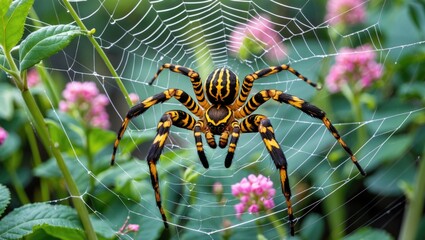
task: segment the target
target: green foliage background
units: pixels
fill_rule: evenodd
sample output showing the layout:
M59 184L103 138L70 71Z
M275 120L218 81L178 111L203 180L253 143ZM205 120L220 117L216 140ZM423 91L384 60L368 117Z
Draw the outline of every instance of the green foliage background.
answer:
M0 125L9 132L9 138L0 148L0 239L84 239L88 236L81 222L75 200L82 200L89 212L96 237L102 239L153 239L206 237L236 239L247 239L257 235L269 239L275 239L280 229L287 230L286 217L285 204L277 205L275 219L263 218L229 230L213 231L223 228L223 220L229 220L234 224L240 223L235 217L231 200L226 206L222 206L211 191L211 187L218 178L225 187L225 197L231 199L230 185L251 173L261 173L271 177L276 184L279 180L258 137L241 139L242 152L250 153L237 161L231 169L222 169L221 152L206 151L214 159L212 171L206 172L197 161L181 163L194 155L193 143L184 131L175 130L177 144L183 149L167 148L159 164L164 202L170 221L190 229L201 229L200 233L180 227L166 232L158 215L144 157L155 133L156 122L165 110L177 107L171 104L158 107L144 115L125 135L120 146L118 167L109 167L111 151L121 119L128 109L125 96L89 40L90 34L82 34L62 1L36 1L26 21L22 40L19 31L3 42L4 47L0 53L0 64L10 70L5 53L20 43L19 51L11 52L24 79L26 70L43 59L42 63L35 66L44 84L30 90L41 112L51 140L55 143L81 195L71 197L61 170L50 149L46 147L26 99L22 96L23 88L12 79L18 77L2 71L0 81ZM325 90L317 92L302 85L289 87L277 78L271 78L271 84L259 84L255 90L267 88L289 89L290 93L305 98L324 109L335 123L361 123L337 125L338 130L348 136L347 143L358 151L358 157L369 175L365 178L357 177L340 146L332 148L327 160L322 160L335 140L312 134L311 138L300 138L312 120L294 110L270 104L261 109L262 113L272 115L277 127L276 136L284 142L295 142L302 139L320 143L308 145L301 143L294 149L288 148L285 152L293 164L289 166L293 187L296 215L299 219L296 239L394 239L399 238L406 204L416 197L415 186L419 163L424 161L425 123L425 37L425 5L421 0L368 1L368 23L374 26L366 31L360 31L353 37L343 37L363 28L319 29L313 33L307 32L291 40L292 47L299 51L290 55L290 62L305 75L322 83L334 61L335 47L352 46L368 43L377 47L378 59L385 69L384 77L365 91L357 104L362 114L360 119L354 110L355 106L342 94L331 94ZM174 84L163 76L153 88L145 84L157 69L159 64L177 59L184 59L177 63L196 69L204 76L214 68L214 63L202 60L205 39L194 37L194 54L182 56L180 52L158 53L153 46L168 40L163 34L149 46L137 48L134 57L122 58L133 46L133 39L143 40L144 35L135 35L147 26L139 25L130 31L119 26L133 26L143 15L154 23L155 15L149 14L150 2L108 0L103 2L99 11L99 1L84 1L72 4L88 29L95 28L94 38L103 48L122 79L128 92L135 92L143 99ZM111 130L89 128L80 120L56 111L64 83L75 80L97 82L111 99ZM323 21L326 1L305 1L309 6L299 6L314 27ZM226 55L227 62L241 77L270 63L260 58L249 64ZM182 10L179 1L172 1L176 8L172 11L160 11L170 7L169 3L155 4L156 10L163 20L177 15ZM50 32L30 37L40 26L59 26L70 28L60 41L57 33ZM128 217L131 223L140 224L140 232L121 234L117 233ZM21 46L30 46L42 41L47 41L51 48L33 52ZM425 219L422 211L416 238L421 240L425 234ZM193 30L180 29L172 34L192 40ZM191 93L190 82L176 76L179 87ZM223 0L228 5L249 11L252 6ZM292 121L305 121L309 124L280 126ZM212 16L201 19L199 25L216 20ZM181 206L204 206L201 211ZM330 55L320 59L321 48ZM269 13L280 13L280 9L268 9ZM119 24L115 24L111 16L117 19L123 17ZM277 196L275 202L284 202L283 196ZM254 216L244 216L244 221L254 220ZM317 148L320 156L309 156ZM267 8L267 3L259 3L258 8ZM266 159L254 165L248 164L259 159ZM30 5L32 1L14 1L20 3ZM208 30L214 33L220 25ZM207 236L201 231L211 231L211 235ZM183 10L191 11L188 3ZM212 216L213 222L203 221ZM366 140L359 133L364 131ZM298 5L291 0L289 5ZM300 147L304 153L297 152Z

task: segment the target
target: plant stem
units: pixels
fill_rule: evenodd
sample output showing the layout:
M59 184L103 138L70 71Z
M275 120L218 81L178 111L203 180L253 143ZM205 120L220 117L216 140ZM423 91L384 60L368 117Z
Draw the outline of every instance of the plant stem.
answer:
M81 195L73 178L69 170L66 165L57 143L52 142L44 117L33 96L28 88L25 74L23 79L21 74L9 50L10 49L3 49L3 52L11 69L6 72L12 76L17 87L20 89L22 97L32 118L39 137L44 146L49 153L55 157L58 166L64 178L71 196L71 199L82 223L84 229L88 240L97 240L96 234L90 220L88 211L81 197Z
M133 105L126 89L120 78L115 70L115 69L103 50L95 39L92 35L93 34L88 34L87 36L89 40L95 48L97 52L100 56L104 62L110 72L114 78L119 88L123 94L126 100L128 105L131 106ZM62 0L62 1L72 17L80 28L84 31L90 32L89 31L85 25L81 20L68 0Z
M44 86L46 86L47 91L49 94L53 106L57 107L58 106L60 101L60 97L57 91L57 88L53 79L52 80L52 76L47 72L45 67L43 63L40 63L36 65L36 69L42 81Z
M35 167L40 166L42 163L40 154L35 136L32 128L31 128L30 124L26 124L25 126L25 130L33 158L34 166ZM41 178L40 181L40 186L41 196L40 201L44 201L44 202L49 200L49 196L48 185L46 179Z
M363 122L363 115L361 107L360 96L362 94L358 93L354 93L352 98L351 101L353 112L356 122L360 123ZM357 144L356 148L359 149L367 140L368 139L367 134L367 129L364 127L359 127L357 130L358 137L357 140Z
M270 221L274 227L278 234L280 239L284 239L288 236L287 235L286 231L281 222L276 216L276 214L269 214L268 217Z
M87 162L89 171L94 172L94 165L93 167L94 160L91 151L90 139L91 131L91 127L86 124L85 125L85 129L86 145L85 149L87 158ZM90 186L89 190L90 192L94 191L95 185L95 179L91 176L89 176L89 186Z
M327 218L328 218L328 223L330 227L330 234L329 239L341 239L344 237L344 233L346 226L345 227L346 211L346 207L338 207L343 206L345 202L345 198L346 188L339 188L327 197L324 200L324 204L325 212L330 213ZM336 173L331 175L331 179L332 183L335 183L341 179L340 175Z
M77 211L81 221L86 233L87 238L91 240L97 239L95 232L91 223L87 209L80 195L81 195L74 180L67 167L59 149L57 145L51 141L47 127L45 123L44 118L33 97L28 89L24 89L22 92L22 96L31 115L33 119L39 136L42 142L45 147L55 158L57 162L59 168L66 182L69 191L71 195L71 199Z
M9 174L14 187L16 193L19 199L22 204L26 204L30 203L30 201L27 195L23 186L22 182L17 173L17 169L16 168L20 165L15 163L19 163L22 158L21 154L23 153L19 152L12 155L11 162L6 163L6 167Z
M356 122L360 124L363 120L363 114L361 106L361 95L362 93L360 91L352 90L354 88L347 84L343 84L341 88L342 92L349 102L350 102L353 115L354 118ZM356 149L359 149L367 140L368 139L367 134L367 129L364 127L360 127L356 130L357 134L357 144Z
M422 154L422 159L420 159L418 172L415 185L414 186L413 193L412 197L407 199L406 208L407 210L405 214L401 231L399 239L408 240L414 240L416 237L420 220L424 205L425 195L425 147Z

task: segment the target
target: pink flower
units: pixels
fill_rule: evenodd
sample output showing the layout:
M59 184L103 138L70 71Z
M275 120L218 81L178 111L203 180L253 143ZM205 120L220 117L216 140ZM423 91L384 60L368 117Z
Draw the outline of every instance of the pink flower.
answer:
M126 230L127 228L128 232L138 232L140 227L138 224L128 224Z
M331 25L343 24L347 24L351 25L364 22L366 15L366 8L365 10L366 5L365 0L329 0L327 3L327 9L326 20L328 20Z
M106 129L110 126L109 120L109 116L106 111L106 107L109 103L109 99L105 95L100 93L95 83L91 82L71 82L67 84L65 89L62 93L64 99L59 103L59 107L60 111L65 112L77 117L81 118L81 120L90 124L90 126L102 128Z
M129 96L130 100L134 106L135 105L140 101L138 100L140 100L138 95L135 93L130 93Z
M2 145L6 140L8 136L8 134L6 130L1 127L0 128L0 145Z
M124 235L125 234L126 234L130 232L138 232L140 228L141 227L137 224L128 224L129 219L130 221L129 217L128 217L120 229L119 228L118 234Z
M266 57L273 61L277 61L286 57L286 48L282 43L282 39L278 32L273 29L273 24L267 16L263 16L259 16L251 19L246 23L237 25L232 32L229 41L229 50L242 59L246 59L254 55L259 55L266 51Z
M241 201L234 206L237 218L240 218L242 214L246 211L250 213L259 213L260 211L272 209L275 205L273 199L276 191L273 187L273 182L269 179L260 174L256 176L252 174L247 177L249 178L244 178L238 183L232 185L232 194Z
M213 193L217 195L219 195L223 194L223 186L221 182L215 182L213 185Z
M258 205L254 203L254 205L253 203L250 207L249 205L248 211L250 214L254 213L258 213L259 211L259 207Z
M234 206L237 218L240 218L243 212L244 214L245 210L245 204L241 203L239 203Z
M347 84L353 84L357 91L369 86L376 80L382 76L382 72L383 66L375 61L376 55L373 49L370 45L364 45L354 49L348 48L342 48L336 58L336 62L331 68L326 80L326 84L331 92L336 92L340 91L342 85Z
M40 77L38 73L35 69L32 69L28 71L27 76L27 81L28 87L33 87L39 84L40 82Z

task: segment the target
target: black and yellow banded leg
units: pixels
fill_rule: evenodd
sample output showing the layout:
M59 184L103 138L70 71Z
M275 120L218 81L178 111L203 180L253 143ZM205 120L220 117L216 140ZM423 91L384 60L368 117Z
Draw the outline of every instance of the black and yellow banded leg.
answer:
M326 116L325 112L317 107L300 98L283 92L278 90L262 90L255 95L241 108L235 111L235 118L241 118L247 116L257 109L261 105L268 100L272 99L281 103L285 103L290 105L294 107L315 118L320 119L338 142L349 155L352 161L363 176L367 174L365 172L358 162L352 151L348 146L343 140L338 132L331 122Z
M204 123L200 120L201 121L197 121L194 127L194 134L197 151L201 162L204 167L205 168L209 168L209 165L204 151L202 139L202 130L204 126Z
M185 92L179 89L169 89L157 94L144 100L130 109L122 123L117 135L117 139L115 141L112 155L111 160L111 165L114 164L116 152L120 141L131 119L138 116L142 114L153 105L164 102L168 100L173 97L182 103L186 108L199 117L202 117L204 112L202 108Z
M213 132L207 131L203 132L205 133L205 137L207 141L207 142L210 147L211 148L215 149L217 146L214 136L212 133Z
M192 116L183 111L179 110L174 110L172 111L168 111L163 115L158 123L157 128L157 134L148 152L148 161L152 160L156 163L160 156L164 146L164 144L169 134L170 128L173 125L177 127L182 128L189 130L193 130L195 125L196 121Z
M205 97L204 91L201 79L198 73L195 71L189 68L181 66L168 63L166 63L161 66L156 73L152 79L150 80L149 85L153 84L153 83L157 78L162 71L167 68L168 69L173 72L182 74L190 78L196 97L200 105L205 109L209 108L209 104Z
M229 145L228 152L225 159L225 167L228 168L231 166L237 144L240 134L240 127L238 122L237 121L233 121L235 122L232 122L232 134L231 136Z
M321 86L313 82L288 65L284 64L282 65L269 67L255 72L246 76L245 77L242 85L240 94L238 98L234 104L233 103L232 109L237 109L241 107L246 101L253 86L254 81L260 78L266 77L280 72L285 70L290 72L296 76L297 77L303 80L303 81L319 90L321 89Z
M268 118L262 115L251 115L247 118L240 124L242 132L259 132L268 151L276 167L279 171L280 175L281 186L282 192L286 200L288 216L290 224L290 230L292 237L294 234L294 228L296 222L293 215L292 204L290 199L291 197L291 192L290 188L288 175L287 170L287 161L285 156L279 144L275 139L274 130Z
M159 179L156 164L158 162L166 140L167 139L172 125L190 130L193 129L196 121L193 117L184 112L179 110L166 112L161 118L157 126L157 134L148 152L147 159L148 164L150 173L152 186L155 192L155 197L157 205L162 217L165 227L168 228L168 225L164 209L163 210L162 204L159 186Z
M230 131L226 130L220 135L219 143L219 147L221 148L225 148L227 145L229 136L229 132Z

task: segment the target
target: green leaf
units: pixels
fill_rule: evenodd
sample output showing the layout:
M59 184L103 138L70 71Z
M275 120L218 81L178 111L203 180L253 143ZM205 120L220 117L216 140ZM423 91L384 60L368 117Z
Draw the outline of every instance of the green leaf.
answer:
M21 97L20 98L20 93L17 89L17 88L12 86L12 85L4 83L0 83L0 101L2 105L0 113L0 118L8 120L12 120L15 110L15 104Z
M303 220L301 230L302 228L301 234L304 239L308 239L313 240L318 239L318 240L323 238L324 229L325 229L324 217L316 213L312 213L307 216L305 220Z
M418 30L421 30L421 26L419 18L419 10L416 8L418 7L411 4L410 4L408 8L409 14L410 17L414 24Z
M3 20L2 20L7 12L12 1L13 0L0 0L0 24L1 24Z
M3 47L5 51L9 51L15 46L16 46L23 36L25 20L33 4L34 0L19 0L13 1L11 5L9 0L2 0L1 2L0 14L2 14L0 20L0 43ZM4 12L9 5L10 7L6 13Z
M44 27L32 33L22 42L19 50L20 60L20 71L24 70L36 64L42 60L51 56L61 50L65 48L76 36L84 34L78 27L71 25L54 25L52 26Z
M401 182L405 182L411 184L413 183L415 175L415 168L413 164L411 164L415 159L411 156L407 155L401 157L394 162L389 163L391 164L380 166L373 174L369 176L365 179L364 183L369 191L378 195L385 196L399 196L403 194L402 190L399 186Z
M106 222L102 219L96 218L98 217L91 216L90 219L94 228L96 233L97 233L99 239L115 239L116 235L116 231L113 230L115 229L112 229L109 223L110 222Z
M89 180L90 176L87 172L86 167L87 169L87 161L85 157L79 157L77 161L76 156L69 156L65 154L64 157L65 162L81 193L88 190L89 186ZM49 160L44 162L39 166L34 169L34 175L40 177L45 178L60 179L62 176L61 171L60 171L56 161L54 158L50 158Z
M8 68L8 65L7 60L5 56L2 48L0 48L0 66L2 66L6 68Z
M62 227L57 226L53 226L45 224L37 226L35 226L33 230L35 232L41 230L42 230L50 236L56 237L57 239L66 240L82 240L86 239L83 231L79 229Z
M61 126L56 122L52 120L48 119L46 119L46 125L47 125L53 142L59 146L62 152L66 152L72 148L68 139L68 137L65 133ZM72 137L70 141L74 140Z
M110 147L110 145L108 145L113 143L116 137L116 133L102 129L98 128L92 128L89 133L90 150L93 157L94 156L106 147Z
M362 228L351 234L346 237L342 239L346 240L350 240L365 239L371 239L388 240L392 240L393 238L392 236L383 230L379 229L366 228Z
M5 186L1 184L0 185L0 216L2 215L10 201L11 200L10 193L9 189Z
M33 232L33 227L45 224L52 226L62 227L74 229L81 229L80 222L75 210L69 206L59 205L53 205L42 203L35 204L28 204L15 209L0 221L0 239L16 239L21 238Z

